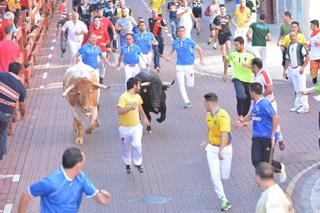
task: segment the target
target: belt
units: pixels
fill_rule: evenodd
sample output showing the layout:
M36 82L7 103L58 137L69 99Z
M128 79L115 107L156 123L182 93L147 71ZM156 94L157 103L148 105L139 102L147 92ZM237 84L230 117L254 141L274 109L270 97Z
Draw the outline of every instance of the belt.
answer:
M220 147L220 145L209 143L209 144L213 146ZM232 142L229 142L229 143L224 146L228 146L232 144Z
M134 67L138 64L125 64L130 67Z
M297 66L293 67L290 68L295 69L299 67L300 66Z

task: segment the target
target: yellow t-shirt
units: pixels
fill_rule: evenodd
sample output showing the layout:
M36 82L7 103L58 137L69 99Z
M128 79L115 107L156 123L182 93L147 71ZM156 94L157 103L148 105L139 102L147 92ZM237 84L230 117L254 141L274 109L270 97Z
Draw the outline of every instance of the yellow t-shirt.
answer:
M240 7L237 7L234 12L234 15L236 18L237 19L236 22L237 27L242 28L248 28L249 26L249 22L251 17L251 13L249 8L245 7L244 11L242 12L240 11Z
M289 34L285 36L282 41L281 46L283 46L287 48L290 44L291 42L290 38L290 34ZM305 37L302 33L298 33L297 36L297 41L302 44L305 45L308 43Z
M227 144L231 143L231 120L229 115L228 112L223 109L219 109L219 111L214 115L213 116L212 112L207 112L206 117L206 123L208 127L209 131L208 132L208 140L210 144L219 146L220 145L221 135L222 132L228 132L228 139Z
M160 14L162 14L162 5L166 4L165 3L165 0L151 0L151 3L152 9L156 9L158 10L158 14L162 15Z
M118 107L125 108L130 107L134 104L132 103L137 103L137 108L136 106L135 110L132 110L122 115L119 115L119 125L121 126L128 127L132 127L137 125L141 123L140 122L138 106L142 104L144 102L143 101L140 95L138 94L133 95L128 92L124 92L120 97L118 103Z

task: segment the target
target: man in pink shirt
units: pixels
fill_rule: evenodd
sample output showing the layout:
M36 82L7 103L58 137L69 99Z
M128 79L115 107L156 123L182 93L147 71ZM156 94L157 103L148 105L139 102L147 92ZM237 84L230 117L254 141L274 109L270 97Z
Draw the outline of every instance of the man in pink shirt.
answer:
M12 31L11 26L7 26L4 30L4 38L1 42L0 40L0 72L8 72L8 68L10 63L13 62L18 61L20 56L21 50L21 49L18 44L14 41L12 39Z

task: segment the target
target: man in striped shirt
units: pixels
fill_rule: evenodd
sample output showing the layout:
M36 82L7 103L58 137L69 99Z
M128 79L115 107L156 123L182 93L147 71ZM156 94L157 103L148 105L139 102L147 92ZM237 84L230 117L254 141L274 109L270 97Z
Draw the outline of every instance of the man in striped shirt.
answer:
M0 160L2 160L4 155L7 153L7 127L11 120L12 120L13 114L14 109L18 103L21 116L21 121L24 117L25 113L25 106L24 102L26 94L26 91L23 85L18 76L21 69L21 64L17 62L11 62L9 65L9 72L1 72L0 75Z
M254 75L254 79L253 82L257 82L261 84L262 85L263 95L271 104L276 113L277 113L277 103L274 96L273 91L273 86L272 79L270 75L267 71L262 68L263 67L263 63L261 59L259 58L254 58L252 61L252 71ZM278 142L280 150L284 150L285 148L285 144L280 129L280 125L278 125L275 135L275 142Z

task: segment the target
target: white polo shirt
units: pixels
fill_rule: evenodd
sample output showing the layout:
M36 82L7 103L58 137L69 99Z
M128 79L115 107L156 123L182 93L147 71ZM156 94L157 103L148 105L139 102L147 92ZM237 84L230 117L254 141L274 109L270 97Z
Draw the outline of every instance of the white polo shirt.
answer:
M312 36L312 32L309 36L308 41L309 42L311 46L310 53L310 59L313 60L319 60L320 58L320 45L318 46L315 45L316 42L320 42L320 33L319 31L316 35Z
M76 35L76 32L80 32L83 31L87 33L88 31L87 27L84 22L83 22L79 20L74 24L75 23L71 20L69 21L68 21L63 25L62 30L62 31L66 32L64 31L68 30L68 40L76 42L80 42L82 43L84 37L83 33L82 35Z

